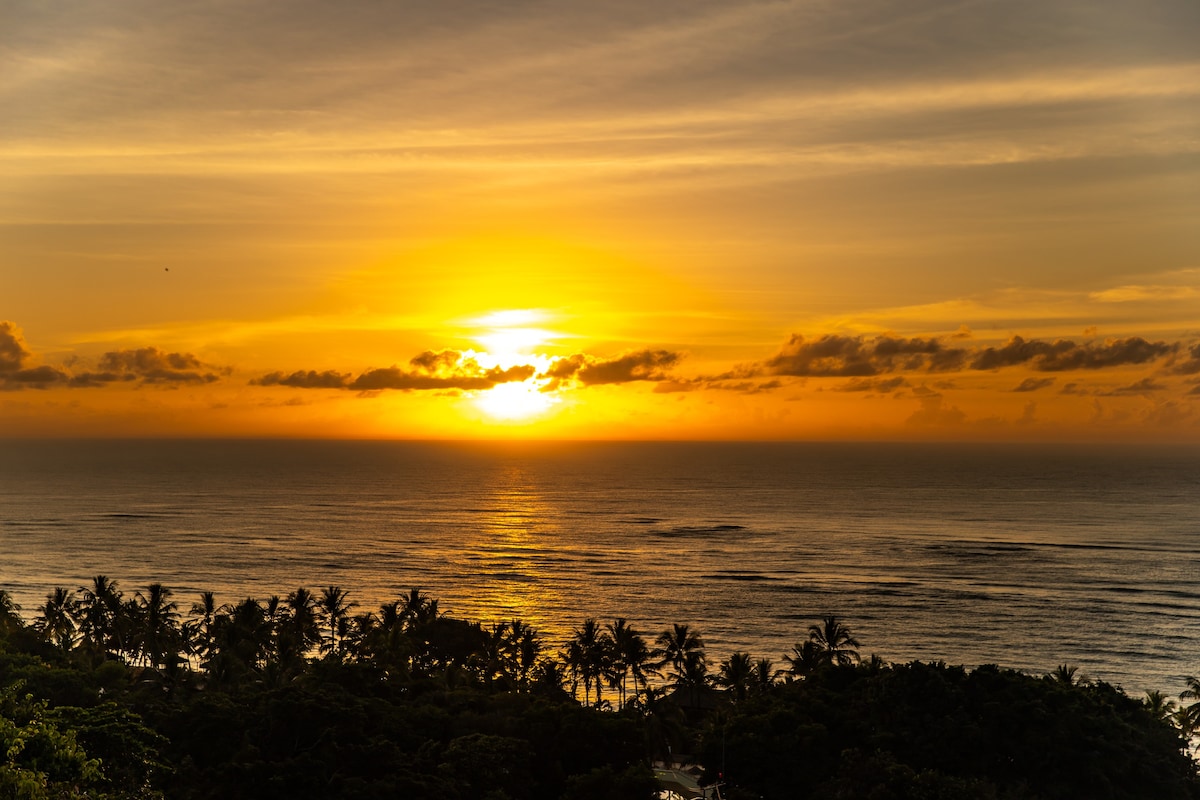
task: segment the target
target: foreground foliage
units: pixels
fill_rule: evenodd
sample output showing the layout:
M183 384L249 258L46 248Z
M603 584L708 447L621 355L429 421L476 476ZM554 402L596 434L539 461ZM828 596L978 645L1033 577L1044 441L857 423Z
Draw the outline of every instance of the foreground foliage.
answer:
M222 606L206 592L184 614L168 589L156 584L129 597L103 575L87 587L52 591L30 625L0 589L0 756L0 798L377 798L651 798L657 789L649 764L690 754L733 800L741 798L1200 798L1200 781L1186 745L1200 715L1200 702L1178 708L1158 692L1139 703L1109 685L1082 680L1067 665L1042 678L986 666L971 671L942 664L859 662L858 642L834 616L813 624L776 670L771 660L740 652L713 666L698 631L679 623L650 642L626 621L584 620L557 654L550 652L534 629L517 619L488 626L447 616L417 589L373 612L361 612L339 586ZM1200 684L1191 679L1180 700L1200 700Z
M701 758L711 775L721 771L742 790L731 797L914 798L1198 798L1195 764L1185 753L1180 731L1154 717L1144 705L1105 683L1070 684L988 666L973 670L919 662L903 665L817 670L803 682L778 686L771 694L736 705L706 729Z

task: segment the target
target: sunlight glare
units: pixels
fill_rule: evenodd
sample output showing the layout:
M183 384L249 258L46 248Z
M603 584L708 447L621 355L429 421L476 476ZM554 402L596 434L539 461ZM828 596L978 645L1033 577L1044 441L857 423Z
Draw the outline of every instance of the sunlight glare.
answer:
M548 393L539 391L537 385L529 382L515 382L498 385L485 392L480 393L476 400L476 405L491 417L503 420L516 420L529 418L543 413L551 408L559 400Z

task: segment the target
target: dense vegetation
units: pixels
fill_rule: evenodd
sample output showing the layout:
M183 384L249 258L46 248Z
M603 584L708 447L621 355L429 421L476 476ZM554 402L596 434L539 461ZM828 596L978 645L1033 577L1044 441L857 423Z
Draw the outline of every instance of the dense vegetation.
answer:
M494 798L649 798L657 789L650 763L688 758L703 766L706 782L722 781L725 798L1200 798L1200 780L1186 743L1200 719L1200 702L1178 708L1159 693L1137 702L1109 685L1080 680L1068 666L1041 678L986 666L973 671L937 664L859 663L856 639L832 616L813 626L778 664L740 652L713 666L696 631L678 624L650 641L624 620L583 622L559 652L550 652L535 629L517 620L487 626L441 614L436 601L415 591L374 611L360 613L339 586L222 606L207 592L184 612L170 591L157 584L128 596L102 575L85 588L53 591L28 623L0 590L0 798ZM1191 679L1183 700L1200 700L1200 683Z

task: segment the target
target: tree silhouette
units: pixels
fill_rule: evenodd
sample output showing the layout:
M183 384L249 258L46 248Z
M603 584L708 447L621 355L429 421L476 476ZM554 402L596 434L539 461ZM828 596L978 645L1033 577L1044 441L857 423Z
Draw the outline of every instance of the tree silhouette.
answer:
M355 604L346 600L349 593L336 586L328 586L323 591L320 598L316 601L316 606L320 613L329 632L328 639L321 642L321 650L335 654L338 652L339 638L339 627Z
M830 615L823 618L821 623L809 627L809 641L815 645L823 661L838 666L848 666L859 662L859 654L856 648L860 646L858 641L852 636L849 630L834 616Z
M1181 701L1191 700L1195 701L1185 706L1181 703L1176 713L1175 718L1178 726L1187 738L1193 737L1200 729L1200 679L1194 676L1185 677L1186 688L1178 695Z
M535 628L515 618L508 625L505 651L511 665L513 677L518 686L528 686L542 652L542 643Z
M150 666L159 667L174 663L177 659L182 639L177 622L178 618L177 603L171 600L172 592L161 584L155 583L148 586L146 594L137 591L135 601L136 632L135 637L139 654Z
M582 680L585 692L585 704L590 704L590 693L593 686L596 691L596 708L602 705L602 688L603 678L612 668L612 638L602 631L595 618L587 618L580 627L574 631L572 638L568 641L565 659L566 667L577 683Z
M429 598L416 588L412 588L406 596L402 598L403 607L401 613L410 628L431 622L439 616L438 600Z
M736 701L740 702L745 700L750 690L751 685L754 679L754 666L750 654L745 652L735 652L721 664L719 674L716 680L717 684L728 688L733 694Z
M48 595L44 604L39 607L34 623L34 628L48 640L65 652L73 647L76 630L75 617L77 613L77 604L74 593L62 587L58 587Z
M796 678L802 678L812 673L823 664L828 662L825 654L816 642L809 640L793 646L791 654L784 655L784 659L789 665L786 674Z
M686 718L680 706L669 699L665 689L649 687L635 701L635 705L641 714L643 720L646 749L651 759L672 763L674 759L674 752L680 747L685 734Z
M767 658L762 658L754 663L751 677L750 688L751 693L757 695L764 694L775 684L776 672L773 662Z
M208 655L213 645L214 624L218 613L228 611L226 607L217 605L214 592L206 591L200 594L200 599L192 605L189 614L193 619L189 621L186 629L189 633L184 636L185 641L189 646L189 653L202 662Z
M204 663L205 668L215 684L229 686L237 685L251 676L262 673L266 661L272 652L273 633L262 605L254 598L247 598L224 613L217 613L213 627L213 644Z
M1170 719L1175 711L1176 705L1174 701L1167 698L1164 692L1153 690L1148 690L1143 700L1143 704L1155 719L1162 721Z
M299 587L284 599L282 608L278 613L279 619L276 624L275 643L275 653L282 674L291 674L302 670L308 653L320 644L322 638L316 611L316 600L310 591L303 587Z
M633 676L635 699L639 690L646 686L649 675L655 671L652 663L653 655L644 637L623 618L619 618L606 627L612 640L614 673L619 681L619 707L624 707L627 701L627 677Z
M1078 666L1063 663L1058 666L1047 676L1056 682L1068 686L1072 686L1086 682L1083 676L1078 674Z
M656 652L659 657L658 667L670 666L676 683L689 671L689 661L705 661L703 638L686 624L675 623L671 630L665 631L655 640L659 646ZM691 668L694 672L697 666L693 664Z
M125 641L128 625L125 603L116 583L102 574L93 577L91 586L80 588L79 628L84 641L95 651L102 654L121 655L125 653Z
M24 623L20 615L21 607L13 599L7 590L0 589L0 634L7 635L23 627Z

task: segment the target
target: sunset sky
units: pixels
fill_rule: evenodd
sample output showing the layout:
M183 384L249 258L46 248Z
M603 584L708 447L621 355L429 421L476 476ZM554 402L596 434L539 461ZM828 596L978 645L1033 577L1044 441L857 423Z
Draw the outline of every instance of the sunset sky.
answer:
M198 2L10 0L0 14L0 436L263 436L429 438L1200 440L1200 2L1076 0L941 2Z

